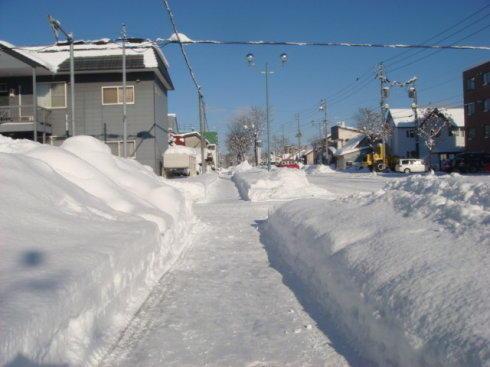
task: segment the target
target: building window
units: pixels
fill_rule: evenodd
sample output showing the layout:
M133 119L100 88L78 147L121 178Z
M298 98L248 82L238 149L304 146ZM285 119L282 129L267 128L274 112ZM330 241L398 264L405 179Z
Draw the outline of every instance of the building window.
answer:
M467 115L470 116L474 114L475 114L475 103L473 102L471 102L467 104Z
M473 140L476 136L476 129L474 128L470 128L468 131L468 140Z
M106 87L102 87L102 105L116 105L123 104L123 88L120 86L108 86ZM134 86L126 86L126 104L134 104Z
M65 82L57 82L55 83L41 83L37 84L38 105L45 108L54 109L67 108L67 86Z
M475 88L475 78L473 77L466 80L466 89L469 90L474 90Z
M406 137L409 138L414 138L415 136L415 130L413 129L410 129L406 130Z
M485 125L484 128L484 135L485 139L490 139L490 125Z
M124 152L123 140L111 140L105 142L110 148L112 154L118 156L122 157ZM135 140L127 140L127 147L128 157L135 157L135 148L136 144Z
M490 98L488 98L484 100L484 112L489 112L490 110Z
M490 72L485 72L483 75L483 85L489 85L490 83Z

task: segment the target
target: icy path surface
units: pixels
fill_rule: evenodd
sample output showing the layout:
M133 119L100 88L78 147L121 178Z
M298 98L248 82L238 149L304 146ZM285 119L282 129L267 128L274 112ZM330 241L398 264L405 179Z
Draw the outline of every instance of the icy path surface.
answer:
M327 336L319 330L288 287L284 285L280 274L270 266L265 249L260 242L256 223L267 216L268 205L241 201L233 182L221 178L214 186L208 203L195 206L195 212L203 224L195 228L193 245L182 259L159 283L105 360L103 365L118 366L300 366L347 366L345 359L333 349Z

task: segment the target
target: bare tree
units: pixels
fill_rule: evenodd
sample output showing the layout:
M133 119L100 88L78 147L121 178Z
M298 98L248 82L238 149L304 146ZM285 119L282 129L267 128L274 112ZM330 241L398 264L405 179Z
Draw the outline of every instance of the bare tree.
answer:
M257 144L262 134L265 118L265 112L261 109L257 107L251 107L251 108L233 117L229 124L226 140L228 151L236 157L237 164L246 159L246 156L253 148L256 164L258 160L257 153Z
M447 115L436 108L428 108L425 112L418 125L417 134L424 140L425 144L429 151L429 160L428 158L429 169L431 169L432 154L433 150L436 146L440 139L442 130L449 125L452 119Z
M357 126L366 136L373 151L374 151L377 143L383 142L389 137L392 132L392 128L391 125L383 120L381 114L369 108L360 108L356 117L357 122Z

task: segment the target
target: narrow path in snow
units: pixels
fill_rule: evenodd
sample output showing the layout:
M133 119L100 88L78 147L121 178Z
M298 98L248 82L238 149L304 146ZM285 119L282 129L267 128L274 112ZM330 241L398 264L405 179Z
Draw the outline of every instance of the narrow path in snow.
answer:
M104 364L114 366L292 366L302 365L319 366L344 366L348 363L332 348L330 341L303 309L293 293L282 281L281 275L270 266L265 249L260 242L256 222L266 218L269 205L241 201L233 183L226 179L220 179L208 191L208 203L196 205L195 212L202 223L193 230L193 245L184 257L159 283Z

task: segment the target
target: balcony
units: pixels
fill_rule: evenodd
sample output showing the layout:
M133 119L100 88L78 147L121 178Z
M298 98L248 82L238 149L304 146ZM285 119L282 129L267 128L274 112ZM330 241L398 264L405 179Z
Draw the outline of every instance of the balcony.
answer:
M37 106L37 111L36 122L34 115L34 106L30 105L24 105L20 106L16 105L10 105L8 106L0 106L0 133L7 133L36 132L41 133L44 135L52 133L52 127L49 118L51 111L42 107Z

